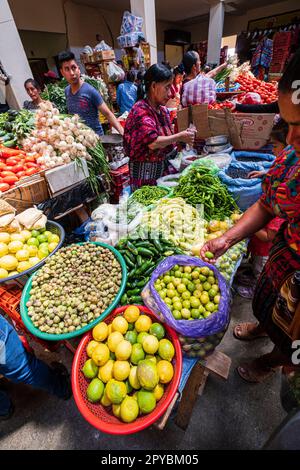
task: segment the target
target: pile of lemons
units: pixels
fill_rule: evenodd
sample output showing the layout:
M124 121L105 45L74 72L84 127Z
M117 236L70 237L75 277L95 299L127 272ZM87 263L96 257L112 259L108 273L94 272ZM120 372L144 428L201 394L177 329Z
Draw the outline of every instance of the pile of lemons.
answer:
M39 230L23 230L17 233L0 232L0 279L1 279L21 273L34 266L51 253L57 246L60 240L59 236L45 229Z
M114 415L126 423L133 422L139 415L151 413L155 408L157 403L162 397L164 393L164 386L172 380L174 373L172 362L175 352L172 342L165 337L165 329L161 324L153 321L148 315L142 314L137 306L128 306L122 315L116 316L110 324L102 322L95 326L92 332L93 338L87 345L86 351L89 358L82 367L82 372L86 378L91 380L86 390L87 398L91 403L100 403L106 407L111 407Z

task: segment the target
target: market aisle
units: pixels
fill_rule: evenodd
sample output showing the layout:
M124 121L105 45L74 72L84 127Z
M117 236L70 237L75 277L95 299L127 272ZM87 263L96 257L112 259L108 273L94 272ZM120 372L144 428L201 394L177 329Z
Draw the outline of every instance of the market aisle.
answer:
M279 397L280 383L279 373L264 384L256 385L247 384L240 379L233 368L242 360L248 359L271 349L268 340L263 339L250 343L235 340L232 335L232 327L241 320L251 319L251 304L237 295L234 301L231 325L221 344L220 350L232 357L232 366L227 383L210 376L203 395L197 402L189 427L184 434L170 419L163 433L152 428L131 436L111 436L103 434L90 426L82 417L76 407L73 399L67 402L61 401L21 385L12 387L12 397L16 406L15 416L9 421L0 423L0 449L114 449L164 449L185 450L199 449L259 449L286 415L281 406ZM60 357L68 367L71 363L71 356L67 351L61 350Z

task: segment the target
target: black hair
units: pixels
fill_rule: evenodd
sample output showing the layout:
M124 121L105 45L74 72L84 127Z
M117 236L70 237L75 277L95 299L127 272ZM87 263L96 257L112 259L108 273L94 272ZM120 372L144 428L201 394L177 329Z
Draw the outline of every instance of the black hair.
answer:
M153 64L146 72L144 76L144 82L146 94L148 92L153 82L159 83L162 82L172 79L173 75L171 70L165 66L161 64Z
M73 52L69 50L68 51L64 51L59 53L58 58L59 66L61 69L64 62L68 62L72 60L75 60L75 56Z
M282 119L280 119L273 127L270 136L271 140L275 140L285 145L286 145L286 141L288 133L289 127L287 123Z
M193 65L196 65L198 58L198 53L195 51L189 51L184 54L182 62L184 67L185 72L188 74L191 72Z
M182 64L181 64L176 67L174 67L173 72L174 76L179 75L183 75L184 71Z
M145 75L145 71L138 71L136 78L136 79L141 81L143 80Z
M134 71L131 70L127 72L126 77L127 81L132 82L134 82L135 81L136 75Z
M282 93L289 93L296 90L292 87L295 81L300 79L300 49L298 49L288 63L278 85L278 90Z
M26 88L28 84L30 84L35 88L40 91L41 91L41 87L38 82L34 79L32 78L27 79L24 83L24 87Z

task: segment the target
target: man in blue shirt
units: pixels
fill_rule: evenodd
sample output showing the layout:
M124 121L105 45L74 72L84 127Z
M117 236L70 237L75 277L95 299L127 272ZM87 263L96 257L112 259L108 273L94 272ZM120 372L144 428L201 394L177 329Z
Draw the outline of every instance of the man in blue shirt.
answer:
M120 109L121 114L127 111L129 113L132 107L137 99L137 87L134 83L135 79L135 74L133 71L129 71L127 74L126 80L118 86L117 91L117 102Z
M99 118L99 111L107 118L107 120L122 136L124 131L122 127L108 107L100 94L94 87L84 82L81 78L80 70L76 62L74 54L70 51L59 53L58 61L59 60L61 74L62 74L69 84L65 91L67 102L67 109L70 114L78 114L85 123L88 126L94 130L99 136L104 134Z

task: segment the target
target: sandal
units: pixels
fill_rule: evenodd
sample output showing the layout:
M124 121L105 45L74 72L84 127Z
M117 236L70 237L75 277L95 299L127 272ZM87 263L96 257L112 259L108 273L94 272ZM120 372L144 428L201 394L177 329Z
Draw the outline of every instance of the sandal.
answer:
M250 341L256 339L267 337L268 337L267 333L262 332L260 333L256 333L254 329L253 331L253 326L258 326L258 324L257 323L249 322L245 322L239 324L234 327L233 331L233 335L236 339L241 340Z
M245 363L236 368L236 370L240 377L247 382L252 383L260 383L264 381L275 373L275 369L269 367L263 368L255 362L257 361L253 361L250 363Z

